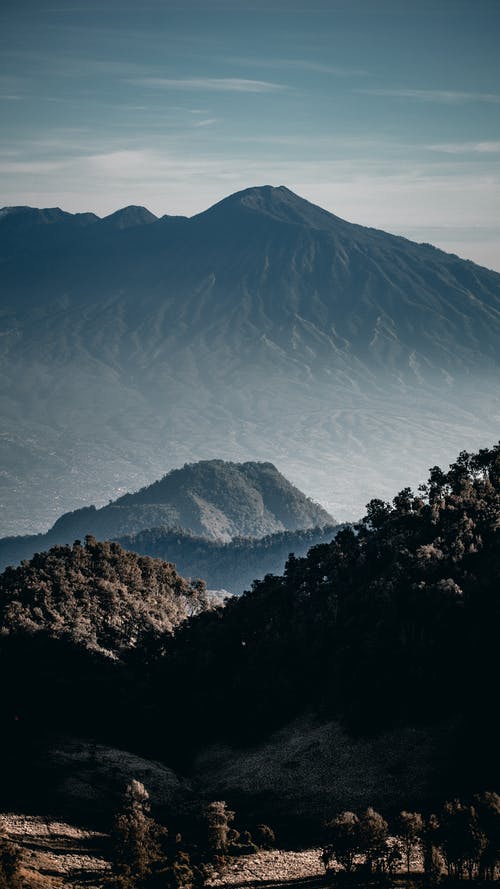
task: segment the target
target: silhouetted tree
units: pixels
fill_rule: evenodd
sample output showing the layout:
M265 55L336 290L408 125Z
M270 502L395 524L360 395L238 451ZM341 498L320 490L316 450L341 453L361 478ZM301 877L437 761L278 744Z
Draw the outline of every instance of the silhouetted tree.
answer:
M235 813L229 810L225 801L212 801L206 808L205 815L207 827L207 847L211 855L224 855L228 848L230 824L234 821Z
M474 805L479 822L480 829L485 839L481 855L479 869L479 876L483 879L495 879L496 871L500 857L500 796L493 792L484 792L474 797Z
M397 823L397 834L402 845L402 850L404 854L408 873L410 873L411 860L412 852L419 846L424 826L423 818L419 813L402 811L399 816Z
M382 816L371 807L368 807L360 819L360 846L361 850L365 855L366 863L369 871L372 871L374 865L379 869L383 869L385 857L387 853L388 824Z
M274 831L267 824L259 824L254 834L255 841L258 846L263 849L270 849L275 845L276 839Z
M349 874L352 870L356 856L362 849L362 842L360 820L354 812L344 811L331 821L326 824L329 842L322 852L322 860L326 870L333 859Z
M424 824L422 835L423 853L423 864L425 877L430 885L434 885L439 879L442 869L442 858L439 851L439 832L440 826L436 815L431 814Z
M466 872L470 880L478 873L480 861L483 853L487 846L487 839L480 826L475 807L462 804L459 799L444 803L440 819L440 829L439 834L440 844L448 873L448 875L462 880Z

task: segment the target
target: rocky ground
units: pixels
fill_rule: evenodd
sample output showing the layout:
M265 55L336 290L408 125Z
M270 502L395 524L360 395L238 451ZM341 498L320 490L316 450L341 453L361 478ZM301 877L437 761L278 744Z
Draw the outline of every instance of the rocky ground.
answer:
M254 855L246 856L236 859L220 873L215 873L213 877L207 881L207 886L231 888L261 887L267 889L274 886L284 888L290 886L298 887L305 886L312 888L324 882L325 871L320 859L320 849L313 848L302 851L284 851L280 850L260 851Z
M109 865L103 855L102 849L106 839L105 835L94 831L86 830L64 823L50 820L42 816L31 816L7 814L0 814L0 832L22 848L22 875L30 889L100 889L103 878L109 870Z

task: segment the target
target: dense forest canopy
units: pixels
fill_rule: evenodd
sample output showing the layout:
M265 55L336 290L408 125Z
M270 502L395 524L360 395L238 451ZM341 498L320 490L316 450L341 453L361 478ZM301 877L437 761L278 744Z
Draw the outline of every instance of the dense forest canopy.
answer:
M172 564L127 552L116 543L101 543L89 536L83 546L78 540L71 546L56 546L45 553L37 554L17 568L7 568L0 577L0 632L4 637L10 634L40 634L118 658L129 650L144 645L145 639L155 635L171 634L180 623L210 605L202 581L191 583L179 575Z

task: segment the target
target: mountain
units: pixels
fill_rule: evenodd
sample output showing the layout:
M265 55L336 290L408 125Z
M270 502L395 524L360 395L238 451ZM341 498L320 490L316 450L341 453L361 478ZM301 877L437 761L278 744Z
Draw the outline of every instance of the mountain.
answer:
M55 544L70 543L89 534L104 539L123 538L131 549L135 549L132 536L160 525L178 529L180 536L185 532L218 541L229 541L234 537L261 537L286 530L309 529L331 526L335 522L323 508L308 498L288 481L272 464L250 462L239 464L217 460L185 465L182 469L172 470L160 480L133 494L127 494L99 509L88 507L61 516L47 534L0 539L0 565L4 566L29 557L36 551L44 550ZM190 575L202 576L192 565L187 569Z
M426 245L350 223L302 199L284 187L263 186L238 192L190 219L170 216L154 219L142 208L126 208L106 219L54 210L8 208L0 213L0 367L3 380L0 497L5 517L1 534L45 530L63 511L116 498L124 478L129 488L150 483L164 468L202 459L276 461L293 481L342 519L358 517L368 496L386 496L401 484L421 482L430 463L448 462L460 447L477 448L496 436L499 414L498 377L500 321L500 275Z
M122 230L126 228L131 228L142 225L150 224L158 219L156 216L144 207L131 205L115 212L109 215L103 219L103 223Z

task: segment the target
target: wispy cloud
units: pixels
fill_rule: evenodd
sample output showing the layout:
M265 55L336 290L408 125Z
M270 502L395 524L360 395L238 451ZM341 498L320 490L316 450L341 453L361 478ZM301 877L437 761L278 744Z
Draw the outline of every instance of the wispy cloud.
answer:
M355 67L327 64L313 59L299 58L269 58L229 57L225 61L235 64L262 69L293 69L321 73L330 74L341 77L360 76L366 76L369 72L364 69Z
M49 162L41 161L13 161L0 159L0 174L7 175L13 175L17 174L28 175L35 175L54 172L58 171L62 168L63 164L58 161Z
M467 154L472 153L484 155L485 154L493 154L500 153L500 142L496 141L480 141L478 142L466 142L444 143L431 144L425 147L429 150L450 154Z
M388 89L368 88L366 89L356 89L355 92L384 97L390 97L412 99L424 102L434 102L442 104L457 104L473 102L500 103L500 94L492 93L445 90L400 89Z
M199 128L200 127L207 127L212 125L216 123L218 119L216 118L207 118L209 119L205 119L193 122L193 127Z
M7 101L17 101L22 100L22 96L13 94L0 94L0 100Z
M207 77L185 78L173 78L145 77L129 79L128 82L139 86L169 89L200 90L230 92L257 93L271 93L286 90L287 86L282 84L258 80L235 78L211 78Z

